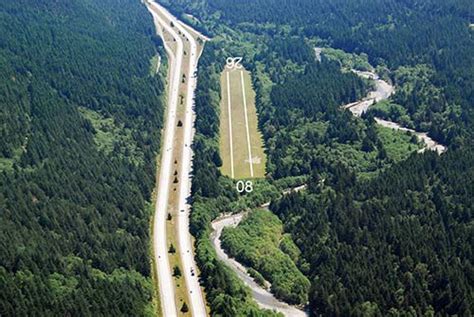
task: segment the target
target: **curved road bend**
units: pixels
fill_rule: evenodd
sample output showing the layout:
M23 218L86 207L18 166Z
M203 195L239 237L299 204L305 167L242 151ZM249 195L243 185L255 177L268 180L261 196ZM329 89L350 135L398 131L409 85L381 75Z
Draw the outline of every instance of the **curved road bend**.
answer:
M161 19L155 10L172 22L175 26L187 39L190 45L189 64L186 87L186 106L185 111L183 145L181 160L181 172L179 190L178 215L178 237L181 261L184 276L188 292L188 296L193 316L202 317L207 315L203 295L199 283L196 266L193 255L192 240L189 230L189 205L186 201L190 195L191 185L191 177L192 153L191 146L193 135L194 114L193 110L196 81L194 74L197 68L197 45L195 40L177 19L161 6L154 2L149 2L150 10L159 24L167 30L177 42L177 57L171 68L172 80L172 88L170 92L170 101L165 134L165 142L163 146L163 156L160 174L158 200L155 219L154 241L155 247L155 257L157 257L157 268L164 316L175 316L177 312L174 294L174 287L167 255L166 234L166 219L171 170L172 169L171 158L173 154L173 141L176 111L179 89L183 55L183 40L170 25ZM158 262L166 257L166 261Z
M286 316L293 317L308 317L307 313L297 308L275 298L274 295L259 285L248 275L246 267L227 255L223 249L221 243L221 236L222 232L225 227L234 227L238 225L246 214L246 212L242 212L238 214L224 216L217 219L212 222L213 231L211 235L211 240L217 254L218 258L231 268L247 286L249 286L252 292L252 296L261 308L275 310L282 313Z
M216 251L218 258L231 268L246 285L250 287L254 299L261 308L278 311L286 316L293 317L307 317L308 313L275 298L273 294L266 289L257 284L247 272L247 268L237 261L226 254L221 244L221 236L222 232L225 227L236 227L242 220L244 216L249 212L244 211L237 214L229 215L224 215L214 220L212 223L213 232L211 234L211 241ZM283 190L282 195L287 195L291 193L305 191L308 185L304 184L296 187ZM268 209L270 202L267 202L261 206L261 208Z
M156 270L158 278L161 304L163 315L167 317L177 316L177 308L175 298L175 289L168 256L166 225L166 219L171 177L171 167L173 151L172 147L175 130L174 118L176 114L178 98L178 90L180 83L180 73L183 56L183 43L168 24L157 14L147 6L153 17L159 34L164 37L160 27L164 27L176 40L176 57L174 54L173 49L168 46L164 39L163 42L171 61L170 74L170 87L168 101L168 107L161 162L160 169L158 189L153 228L153 245L155 258Z

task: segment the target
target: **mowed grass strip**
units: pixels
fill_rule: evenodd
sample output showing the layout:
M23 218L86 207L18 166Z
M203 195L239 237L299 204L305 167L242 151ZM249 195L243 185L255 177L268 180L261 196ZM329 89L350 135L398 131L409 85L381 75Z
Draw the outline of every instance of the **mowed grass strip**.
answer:
M255 103L255 93L252 87L250 73L243 69L236 69L232 70L226 69L221 73L221 86L222 92L220 118L220 150L223 163L221 172L225 175L238 179L261 178L265 176L265 170L266 158L261 134L258 129L258 121ZM228 98L230 94L230 114L229 110ZM252 162L253 178L251 174L251 164ZM243 76L244 90L242 86L242 78ZM232 175L232 164L233 162L233 167L234 175ZM245 96L246 105L244 103L244 92ZM247 119L244 113L247 112ZM248 142L250 138L250 147ZM229 78L229 86L227 81Z

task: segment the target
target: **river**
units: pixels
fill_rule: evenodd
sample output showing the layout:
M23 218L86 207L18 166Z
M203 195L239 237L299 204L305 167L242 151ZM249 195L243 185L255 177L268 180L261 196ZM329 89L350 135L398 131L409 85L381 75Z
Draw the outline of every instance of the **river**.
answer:
M351 70L362 78L370 79L374 81L375 86L375 90L369 92L366 97L359 101L345 105L342 107L350 110L354 116L360 117L365 112L375 103L381 101L388 99L395 91L394 86L380 78L375 72L365 71ZM375 120L380 125L391 129L410 132L418 137L418 139L424 143L425 147L418 152L424 152L426 149L435 151L440 154L446 151L447 147L434 140L425 132L420 132L402 126L398 123L376 117Z

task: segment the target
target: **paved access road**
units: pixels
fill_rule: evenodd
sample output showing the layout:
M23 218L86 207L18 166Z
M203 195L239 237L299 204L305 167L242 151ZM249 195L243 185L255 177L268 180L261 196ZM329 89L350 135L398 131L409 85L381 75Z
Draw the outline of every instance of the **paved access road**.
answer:
M191 147L194 128L193 98L196 85L196 79L194 74L197 69L198 51L196 40L190 33L199 34L187 26L185 26L160 5L150 1L147 6L153 17L159 33L162 37L165 47L170 59L170 88L168 98L168 105L158 185L158 193L155 214L153 243L163 316L177 316L178 308L175 298L175 288L168 257L166 226L167 214L171 208L177 208L178 212L177 230L180 254L180 260L188 294L190 310L193 316L202 317L207 315L203 296L198 279L198 273L193 254L192 239L189 230L189 206L187 202L190 195L191 181L192 152ZM182 140L176 140L176 120L182 73L186 75L186 99ZM173 168L175 154L181 166L178 185L179 191L178 202L170 206L170 193L172 189L171 176ZM173 48L168 44L164 38L163 29L173 38ZM189 60L183 61L185 46L189 49L184 58ZM175 148L182 145L182 149Z

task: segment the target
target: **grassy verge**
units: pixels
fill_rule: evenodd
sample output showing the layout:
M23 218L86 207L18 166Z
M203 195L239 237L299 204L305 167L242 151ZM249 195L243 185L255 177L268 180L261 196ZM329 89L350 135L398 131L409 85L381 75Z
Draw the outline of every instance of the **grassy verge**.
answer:
M156 202L154 198L152 199L153 203L151 204L150 211L151 217L149 229L150 235L150 245L149 249L150 255L150 261L152 278L153 286L153 297L151 305L153 309L154 316L162 316L162 310L160 298L159 287L158 274L156 268L156 263L154 253L153 243L154 227L154 223ZM156 197L156 190L155 190L152 197Z

